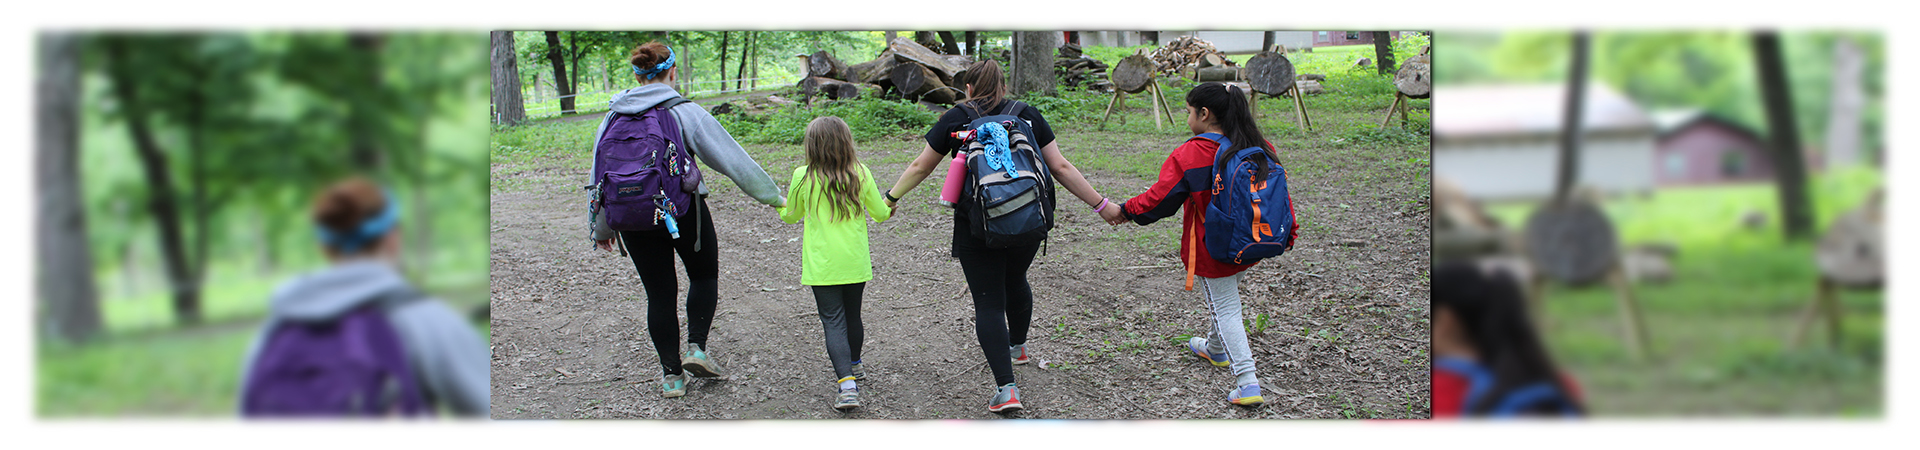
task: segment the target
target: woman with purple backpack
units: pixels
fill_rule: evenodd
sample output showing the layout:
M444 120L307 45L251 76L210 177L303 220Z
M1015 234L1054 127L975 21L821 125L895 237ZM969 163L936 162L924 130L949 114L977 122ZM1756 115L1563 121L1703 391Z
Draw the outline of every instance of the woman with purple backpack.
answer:
M353 178L329 186L317 199L312 212L330 267L281 284L271 298L270 315L243 361L240 413L247 417L318 417L426 415L441 407L459 416L487 417L489 413L490 352L485 340L459 313L410 286L395 267L400 256L399 207L392 194L366 179Z
M613 251L618 243L633 261L647 295L647 330L663 368L662 396L669 399L685 395L686 373L698 377L719 377L724 375L709 353L708 334L717 308L718 240L705 198L710 191L692 157L729 178L754 200L778 209L787 202L774 181L703 107L683 99L673 86L677 81L676 55L670 47L656 41L637 46L628 58L639 86L613 95L609 110L595 135L594 165L588 187L596 193L589 215L591 238L600 249ZM673 261L676 253L685 266L689 282L687 297L687 352L679 353L680 335L677 308L678 280ZM656 210L673 214L637 214ZM670 162L660 168L658 157Z

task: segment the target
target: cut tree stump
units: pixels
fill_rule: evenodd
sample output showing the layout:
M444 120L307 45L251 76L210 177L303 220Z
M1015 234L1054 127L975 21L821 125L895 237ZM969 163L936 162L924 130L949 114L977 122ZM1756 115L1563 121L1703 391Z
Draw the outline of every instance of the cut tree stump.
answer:
M893 67L897 64L890 49L881 53L876 59L854 65L849 67L849 79L845 81L868 83L883 83L888 86L892 85L889 79Z
M1121 59L1113 68L1110 78L1115 89L1128 94L1138 93L1146 89L1154 74L1155 70L1153 61L1145 56L1137 54Z
M799 84L803 94L810 96L815 94L824 95L831 99L836 100L857 98L861 90L857 84L824 77L808 77Z
M1411 58L1407 61L1403 62L1396 74L1394 83L1399 93L1409 98L1418 99L1428 98L1431 94L1431 80L1430 57L1423 54Z
M909 98L917 98L941 104L952 105L957 98L955 95L956 89L950 89L930 68L912 63L902 63L895 66L891 78L893 85L905 96Z
M1246 67L1246 76L1254 91L1269 95L1278 95L1292 88L1295 83L1295 72L1290 60L1280 53L1272 52L1263 52L1248 60Z
M1235 67L1206 67L1196 69L1190 74L1190 78L1197 82L1224 81L1238 81L1243 79L1241 75L1241 68Z
M942 55L934 52L908 39L902 38L897 38L890 45L896 63L916 63L931 70L941 79L942 85L950 85L954 75L965 69L967 64L958 64Z
M829 53L823 50L809 55L809 75L813 77L822 77L849 82L852 76L849 67Z

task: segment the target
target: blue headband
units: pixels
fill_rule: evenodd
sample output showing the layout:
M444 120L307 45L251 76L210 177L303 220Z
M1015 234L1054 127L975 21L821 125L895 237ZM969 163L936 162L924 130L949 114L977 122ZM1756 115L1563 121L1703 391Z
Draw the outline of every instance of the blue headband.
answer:
M668 58L650 69L642 69L638 66L632 66L633 72L637 75L644 75L649 81L657 75L673 67L675 60L675 54L669 46L669 54Z
M390 191L385 191L386 206L380 213L364 222L357 228L345 233L332 230L323 225L318 228L322 243L333 248L342 254L352 254L362 247L383 236L397 224L399 211L398 203Z

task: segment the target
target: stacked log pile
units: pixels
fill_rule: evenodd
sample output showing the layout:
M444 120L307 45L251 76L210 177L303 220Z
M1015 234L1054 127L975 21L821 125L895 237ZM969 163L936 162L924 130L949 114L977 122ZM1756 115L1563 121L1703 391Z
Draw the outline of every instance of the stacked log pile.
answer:
M974 59L963 55L943 55L907 37L896 37L874 60L847 66L823 51L809 56L809 77L801 81L800 85L804 93L812 94L817 93L833 98L854 98L865 92L890 98L907 98L948 105L965 96L955 80Z
M1229 79L1227 74L1237 72L1238 66L1230 60L1212 44L1205 40L1190 36L1184 36L1167 43L1154 51L1150 57L1155 64L1157 73L1168 75L1182 75L1200 81L1239 80L1237 76ZM1203 70L1209 68L1230 68L1235 70L1216 70L1203 74ZM1211 77L1219 80L1203 80L1199 77Z
M1112 92L1114 88L1107 76L1109 66L1101 61L1084 55L1077 44L1067 44L1059 48L1054 66L1055 75L1062 87L1078 87L1089 91L1104 92Z

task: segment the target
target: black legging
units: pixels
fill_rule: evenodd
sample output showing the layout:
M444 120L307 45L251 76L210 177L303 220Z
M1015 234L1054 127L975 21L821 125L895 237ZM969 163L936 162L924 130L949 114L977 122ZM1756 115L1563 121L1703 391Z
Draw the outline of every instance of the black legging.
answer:
M976 336L994 375L996 386L1015 382L1009 347L1026 343L1032 316L1033 302L1031 287L1025 276L1039 249L1039 245L1001 249L987 248L983 241L973 237L967 229L968 221L963 214L956 214L953 249L960 262L971 292L976 314Z
M620 235L641 279L647 295L647 327L665 374L678 374L682 372L679 345L680 332L677 311L678 277L674 269L673 258L676 252L686 267L690 284L687 295L688 343L705 345L717 305L718 251L714 228L706 201L702 198L697 201L699 210L685 219L690 223L679 223L681 237L674 240L667 230L635 231L621 231ZM694 251L695 233L698 229L699 250Z

